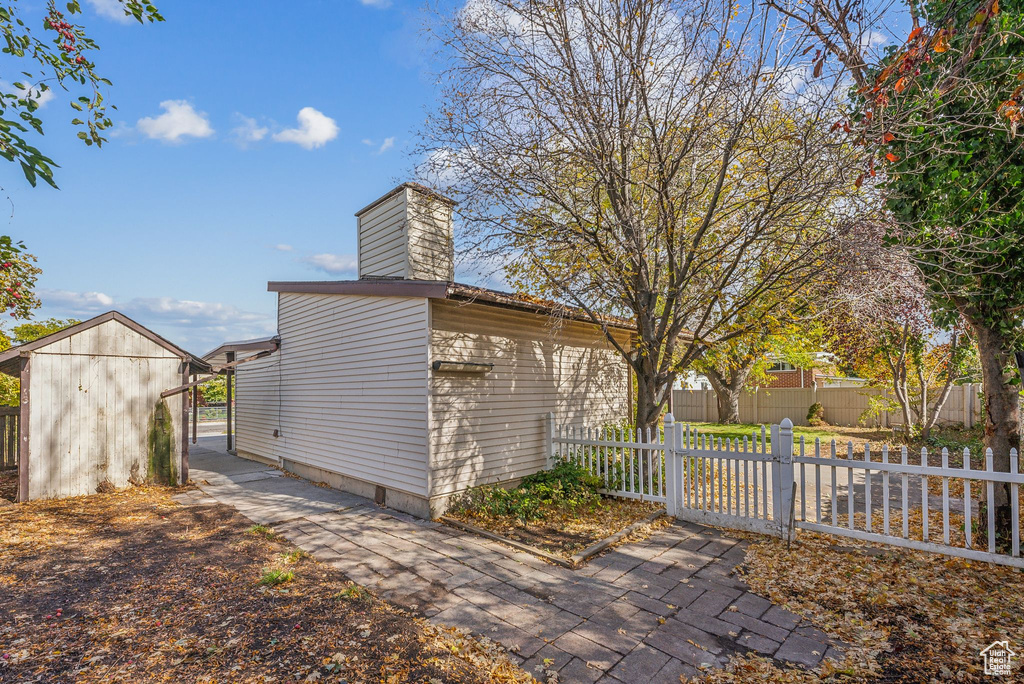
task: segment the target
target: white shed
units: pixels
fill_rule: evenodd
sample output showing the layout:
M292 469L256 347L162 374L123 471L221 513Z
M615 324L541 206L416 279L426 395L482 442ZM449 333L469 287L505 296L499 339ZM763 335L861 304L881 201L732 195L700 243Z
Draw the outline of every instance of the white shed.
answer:
M188 375L210 370L205 363L118 312L110 312L0 354L0 371L21 379L21 395L18 449L19 501L90 494L108 488L153 481L174 484L188 480L188 393L181 393L162 399L161 392L188 382Z

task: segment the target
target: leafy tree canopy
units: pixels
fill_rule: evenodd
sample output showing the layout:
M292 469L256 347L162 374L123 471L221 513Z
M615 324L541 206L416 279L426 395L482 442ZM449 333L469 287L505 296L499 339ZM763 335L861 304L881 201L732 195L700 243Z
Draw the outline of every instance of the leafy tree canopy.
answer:
M25 344L36 340L50 334L54 333L81 322L79 320L70 318L66 319L51 318L44 320L27 322L13 327L13 342L17 344Z
M34 186L39 179L56 188L52 170L58 165L35 145L32 138L43 135L44 127L39 112L39 98L48 90L58 88L72 94L69 104L74 111L71 123L81 129L77 135L85 144L101 146L106 140L102 133L113 124L107 113L101 87L111 83L97 72L93 56L100 46L88 36L84 27L71 22L82 10L78 0L69 1L61 8L52 0L48 1L46 16L38 26L31 26L32 20L25 18L25 10L14 1L0 2L0 29L3 35L3 54L20 60L23 70L8 77L13 82L0 90L0 156L12 163L18 163L26 179ZM150 0L118 0L126 13L141 23L163 21L163 17Z

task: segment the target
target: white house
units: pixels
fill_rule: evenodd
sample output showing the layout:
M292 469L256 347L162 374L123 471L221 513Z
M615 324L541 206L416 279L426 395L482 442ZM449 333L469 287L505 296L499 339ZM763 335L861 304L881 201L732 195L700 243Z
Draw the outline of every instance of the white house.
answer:
M358 212L359 279L347 281L269 283L269 290L278 293L278 337L274 354L237 366L236 445L238 455L279 464L302 476L370 497L395 508L426 517L442 513L450 496L474 485L514 480L542 468L546 462L547 415L552 412L558 422L596 425L630 416L629 368L608 342L603 331L580 312L548 302L453 282L452 201L418 185L406 182ZM627 348L632 337L624 321L608 320L602 323Z

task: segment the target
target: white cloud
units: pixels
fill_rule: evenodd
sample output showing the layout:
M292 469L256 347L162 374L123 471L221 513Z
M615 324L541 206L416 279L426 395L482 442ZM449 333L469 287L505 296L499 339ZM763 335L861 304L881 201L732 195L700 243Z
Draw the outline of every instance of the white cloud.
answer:
M365 6L374 7L380 9L385 9L391 6L392 3L391 0L360 0L361 4Z
M249 117L236 113L235 118L240 124L231 130L236 143L241 147L246 147L250 144L263 140L270 131L266 126L260 126L255 118Z
M889 37L885 34L879 31L872 29L868 29L861 35L860 40L862 49L869 51L879 47L883 46L889 42Z
M164 114L154 117L147 117L140 119L137 123L137 128L149 138L161 140L168 143L178 143L185 137L205 138L213 135L214 131L209 122L205 113L196 111L191 104L184 100L167 100L160 103L160 107L165 110Z
M300 127L283 130L273 135L273 139L278 142L285 142L298 144L306 149L313 149L324 145L338 136L339 129L335 121L321 112L312 107L303 107L296 116Z
M40 290L40 296L44 306L55 305L78 311L104 312L114 305L114 299L102 292L77 292L62 290Z
M383 142L376 153L381 154L393 147L396 139L395 137L387 137Z
M365 138L361 140L362 144L366 145L367 146L372 146L373 144L372 140L367 138Z
M125 13L123 4L117 0L87 0L87 2L97 14L105 18L111 19L123 23L129 23L135 20L133 17Z
M40 108L44 106L55 97L55 93L53 89L48 87L44 91L38 86L26 83L22 83L27 87L15 87L5 81L0 81L0 84L5 88L13 88L18 97L30 99L34 100Z
M288 252L293 251L293 248L290 244L280 244L274 245L274 249L284 252Z
M104 293L44 289L39 292L42 303L41 315L86 319L111 310L117 310L196 354L211 349L226 340L252 338L272 334L276 328L274 316L268 313L244 311L233 305L221 303L179 299L170 297L138 298L120 301Z
M319 270L333 275L346 274L355 274L358 270L358 260L355 255L322 253L310 256L303 259L304 262Z

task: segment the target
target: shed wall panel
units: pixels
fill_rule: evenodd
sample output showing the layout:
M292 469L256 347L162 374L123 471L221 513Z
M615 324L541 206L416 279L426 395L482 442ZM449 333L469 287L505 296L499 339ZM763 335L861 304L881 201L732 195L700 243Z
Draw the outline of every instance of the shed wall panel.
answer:
M122 488L132 479L145 479L149 470L148 429L163 391L181 384L181 360L166 349L116 321L109 321L32 352L29 418L29 499L34 499L92 494L103 481ZM165 399L168 409L163 419L170 421L173 440L172 459L180 476L183 401L186 393Z

